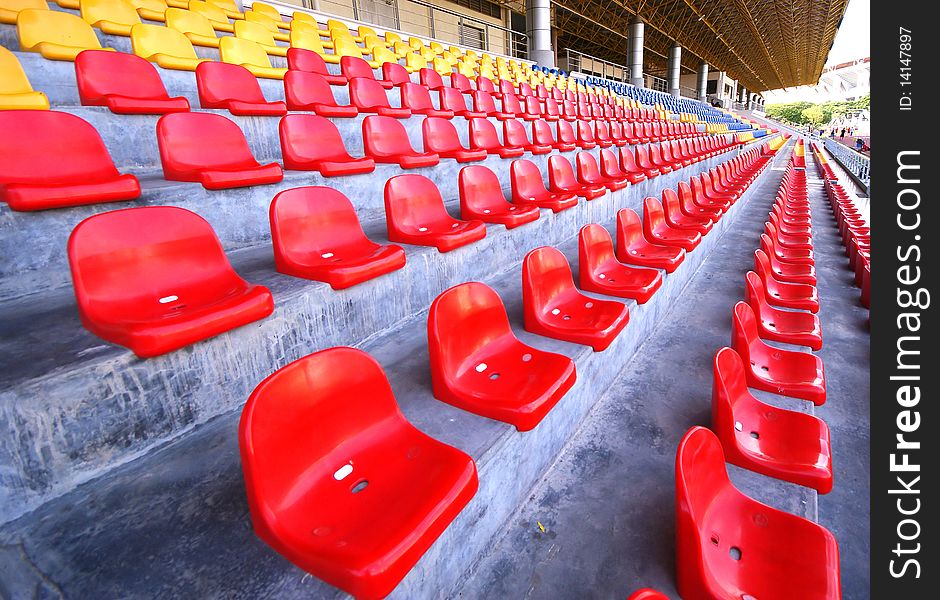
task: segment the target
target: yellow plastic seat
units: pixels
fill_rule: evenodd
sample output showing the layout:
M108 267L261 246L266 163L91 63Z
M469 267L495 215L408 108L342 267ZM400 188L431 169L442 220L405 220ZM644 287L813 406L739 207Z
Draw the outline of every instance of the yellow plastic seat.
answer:
M188 7L190 11L205 17L210 21L214 30L227 33L234 33L234 27L222 9L215 5L209 2L200 0L190 0Z
M210 47L219 48L219 40L210 20L203 15L192 11L174 8L169 8L166 12L166 26L183 33L194 46Z
M450 75L452 71L451 65L447 61L439 57L435 57L432 62L432 69L442 76L446 75Z
M248 11L245 14L245 20L259 25L271 32L273 38L279 41L287 42L289 39L289 34L280 32L276 21L275 21L263 13L258 13L254 11Z
M464 61L460 61L457 65L457 72L469 78L473 78L477 75L472 63Z
M17 20L17 16L19 12L25 9L49 10L46 0L0 0L0 23L10 24L15 25Z
M61 7L73 10L79 10L80 6L80 0L55 0L56 4Z
M17 29L21 50L38 52L47 59L74 61L76 55L85 49L102 49L100 42L91 26L78 16L70 13L45 9L25 9L20 11L17 20ZM112 47L104 50L113 51Z
M397 42L402 42L401 38L396 32L386 31L384 35L385 41L393 45Z
M420 54L412 53L405 54L405 67L410 72L416 72L423 68L428 68L428 62Z
M135 9L125 0L80 0L80 13L85 22L107 34L121 36L130 36L130 31L133 26L141 23L140 18Z
M321 41L317 27L296 21L289 36L291 47L299 48L313 51L321 55L326 62L336 64L340 63L340 57L325 53L323 41Z
M244 15L241 10L240 6L236 4L234 0L207 0L211 3L222 9L227 17L233 19L243 19Z
M33 90L27 77L15 55L4 47L0 46L0 110L49 110L49 101L44 93Z
M395 54L383 46L376 46L371 49L371 51L373 62L380 66L387 62L398 63L399 59Z
M361 42L362 40L360 36L353 36L348 26L344 23L335 19L329 19L327 22L327 28L335 42L336 35L333 33L336 32L348 36L356 42Z
M235 23L235 36L241 39L252 41L260 45L266 53L272 56L277 56L286 57L287 53L288 47L277 46L271 32L259 23L250 21L246 19Z
M380 68L381 65L372 60L365 59L364 55L363 49L354 42L352 37L339 35L334 40L334 55L339 57L348 56L362 58L366 60L373 69ZM369 54L367 51L365 54Z
M199 64L208 60L197 57L193 46L184 34L172 28L148 24L138 24L132 27L131 34L132 47L135 54L168 69L194 71Z
M423 46L418 50L419 54L428 61L432 61L437 58L437 54L427 46Z
M251 6L252 12L266 16L276 23L278 28L288 31L291 29L291 24L284 21L283 17L277 8L261 2L253 2Z
M435 54L439 56L446 51L445 47L440 43L435 41L431 41L428 46Z
M272 79L283 79L288 69L272 67L268 55L260 45L252 41L236 37L226 36L221 39L220 46L220 54L223 62L240 65L244 67L257 77Z
M405 58L412 51L410 46L406 43L402 41L396 41L392 47L392 51L400 58Z
M126 0L133 7L134 7L140 18L147 19L152 21L165 22L165 13L169 7L166 0Z

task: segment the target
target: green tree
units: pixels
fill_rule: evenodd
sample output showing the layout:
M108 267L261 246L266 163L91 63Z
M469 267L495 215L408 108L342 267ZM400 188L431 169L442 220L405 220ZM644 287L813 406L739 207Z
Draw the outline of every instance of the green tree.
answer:
M821 105L813 105L800 112L804 123L808 123L816 127L828 122L826 111L824 111ZM831 112L829 112L829 116L831 119Z

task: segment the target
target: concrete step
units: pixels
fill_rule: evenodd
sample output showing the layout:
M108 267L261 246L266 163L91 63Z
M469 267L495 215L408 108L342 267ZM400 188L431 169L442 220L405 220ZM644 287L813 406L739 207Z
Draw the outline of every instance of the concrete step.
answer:
M339 598L342 594L290 565L256 538L251 531L238 458L236 432L240 408L254 384L276 367L328 345L303 343L301 348L289 347L286 337L262 341L278 353L260 362L252 353L256 343L238 336L242 384L230 375L211 390L218 411L172 442L79 487L0 530L0 543L10 550L0 556L10 567L24 569L23 557L30 557L28 586L54 585L56 592L69 597L132 596L214 596L249 599L274 592L280 597ZM631 323L605 352L532 335L522 330L520 250L500 252L499 257L513 256L513 265L501 273L493 273L493 258L486 260L482 278L455 271L440 280L439 289L470 279L484 279L503 296L515 332L525 343L569 356L577 363L578 382L534 431L520 433L511 426L467 413L435 400L431 395L426 340L427 301L412 317L374 337L350 336L354 344L371 353L385 368L404 414L424 432L467 452L478 462L481 490L394 592L393 598L449 597L484 553L600 397L675 303L695 301L695 289L683 291L696 271L717 248L759 186L777 186L767 170L645 305L630 302ZM577 270L576 224L558 241L534 234L531 245L557 244ZM615 206L608 212L577 223L599 221L611 229ZM211 342L172 355L196 355ZM85 410L102 401L97 395L82 405ZM166 396L183 397L180 389L172 389ZM612 198L592 203L603 207Z

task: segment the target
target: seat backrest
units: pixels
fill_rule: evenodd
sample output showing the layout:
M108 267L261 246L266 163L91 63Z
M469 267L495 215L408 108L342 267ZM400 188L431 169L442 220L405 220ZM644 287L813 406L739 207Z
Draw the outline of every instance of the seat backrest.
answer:
M487 285L477 282L468 282L453 287L440 294L431 305L428 318L428 343L432 377L454 378L464 370L464 364L482 349L506 336L513 336L503 302L497 293Z
M617 213L617 227L616 231L617 239L617 245L621 252L623 254L635 245L645 245L646 241L643 232L642 223L640 217L633 209L627 208L622 208Z
M17 28L21 49L26 50L31 50L42 42L51 42L65 46L96 49L102 47L92 27L78 16L66 12L43 9L24 9L19 12L17 18Z
M406 131L397 118L375 115L370 115L363 120L362 126L364 147L368 150L373 150L385 154L394 155L401 154L410 155L416 151L412 147Z
M462 93L467 93L474 90L468 77L460 73L450 73L451 87L452 87L458 90Z
M116 176L118 172L99 134L91 124L72 114L54 111L8 110L0 112L0 130L3 134L0 138L0 185L15 183L37 183L48 184L98 181Z
M601 176L599 166L594 155L589 152L583 151L578 153L576 159L578 180L584 183L595 183L600 182Z
M496 93L496 88L493 82L490 78L483 76L479 76L476 80L477 86L477 90L482 92L486 92L490 94Z
M230 265L221 245L209 223L197 214L182 208L166 206L155 206L124 209L101 213L88 218L75 227L68 241L68 254L77 301L81 310L93 313L107 306L134 304L135 312L156 314L170 296L177 296L173 300L193 305L208 300L218 287L206 283L231 285L242 281Z
M440 101L440 106L442 110L451 110L455 112L467 111L467 104L464 95L457 89L445 86L439 89Z
M523 111L518 98L514 93L506 92L501 99L503 112L518 115L522 113Z
M196 53L191 43L183 33L171 28L148 24L133 25L131 32L131 40L134 53L142 58L149 59L158 54L162 54L179 58L197 59Z
M107 21L113 23L130 26L142 23L134 7L124 0L80 0L80 14L87 24L93 25L102 21Z
M543 145L553 145L555 142L551 127L548 122L541 119L539 119L532 122L533 143Z
M5 94L16 94L34 91L26 75L15 54L0 45L0 97ZM103 52L110 54L110 52Z
M559 143L570 144L575 143L576 139L573 128L569 122L564 120L559 120L557 123L558 141Z
M704 531L706 515L721 492L731 484L727 474L724 456L719 440L714 433L703 427L697 426L688 431L678 446L676 460L676 507L679 523L693 527L691 531L680 527L679 534L693 535L697 538L693 540L678 540L679 545L690 544L698 554L702 537L712 533Z
M419 82L431 90L437 90L444 86L443 80L440 74L432 69L424 68L419 70Z
M44 0L0 0L0 23L9 23L15 25L17 18L19 12L26 9L49 10L48 3Z
M615 260L613 242L609 232L602 226L596 223L583 226L579 233L579 268L591 271L610 261Z
M293 50L303 50L315 53L322 58L325 53L319 33L319 30L314 26L301 22L295 21L292 26L289 37L291 47L288 51L288 58ZM302 70L311 70L310 66L304 66ZM290 59L288 62L289 68L302 68L291 66ZM324 62L324 69L323 73L326 74L326 67Z
M428 117L423 120L422 127L424 146L426 151L439 153L463 149L457 132L451 121L447 119L436 117Z
M503 122L504 136L503 134L504 145L508 147L524 147L530 145L526 130L522 123L515 119L508 119Z
M663 207L659 200L653 197L648 197L644 199L644 221L653 227L659 226L665 223L665 217Z
M406 68L398 63L394 57L390 60L383 62L382 67L383 78L387 81L391 81L396 86L411 82L409 74Z
M566 157L558 154L554 154L549 157L548 166L549 179L552 186L577 187L577 182L572 165Z
M78 54L74 63L78 90L82 102L97 100L105 96L114 95L132 98L159 99L167 99L168 95L161 78L154 66L146 60L133 54L95 50L85 50Z
M374 79L354 78L349 80L349 89L350 101L356 106L362 108L391 107L384 88Z
M283 18L278 9L273 6L260 2L253 2L251 6L251 10L256 13L263 14L276 21L283 21Z
M168 114L161 117L157 123L157 137L162 163L176 165L178 169L227 168L255 167L258 163L252 155L244 135L238 125L220 114L189 112Z
M236 20L234 24L235 36L238 38L251 41L264 46L274 46L276 45L271 31L262 24L258 22L245 20Z
M196 72L197 88L201 103L205 106L233 100L251 103L267 103L256 77L243 66L213 61L208 61L197 65Z
M216 37L216 33L212 26L212 22L204 15L194 11L175 8L170 8L165 11L166 26L185 34L188 33L209 37Z
M664 208L669 215L675 218L681 218L682 216L678 197L675 190L671 188L664 188L662 194L662 201Z
M624 174L620 167L616 154L612 151L608 149L601 149L600 154L601 161L600 162L601 173L607 177L622 177Z
M350 36L346 35L334 36L334 55L341 56L339 57L348 56L362 58L362 50Z
M262 46L257 43L247 39L230 36L223 36L220 40L220 52L221 60L228 63L244 65L246 64L266 68L271 68L271 63L269 58Z
M713 363L713 391L712 395L713 423L715 430L730 433L735 430L734 414L736 405L756 405L757 401L750 393L748 389L744 364L741 357L735 350L729 347L724 347L716 353Z
M491 209L505 210L507 202L502 190L501 184L497 175L488 167L477 165L471 165L461 169L458 176L458 186L461 204L471 208L478 213L486 209Z
M754 344L765 345L759 339L759 333L755 314L752 308L746 302L738 301L733 308L732 347L741 355L744 360L750 360L750 346Z
M472 93L473 101L474 111L489 114L496 112L496 108L495 103L490 93L483 91L475 91Z
M372 446L377 432L387 432L407 425L399 410L386 376L381 367L373 358L361 350L345 347L335 347L309 355L280 369L259 384L249 398L242 412L239 428L239 444L249 506L255 527L285 534L278 516L294 507L297 497L316 485L321 501L338 503L349 497L351 489L361 475L356 472L358 455L363 447Z
M373 69L363 58L354 56L342 56L340 60L341 73L349 79L358 78L375 79Z
M336 104L331 87L322 75L314 72L295 70L288 70L284 78L285 97L290 110L299 110L299 106L306 106L317 104L332 106Z
M298 47L291 47L287 52L287 61L289 70L310 72L322 75L328 74L328 70L325 62L321 55L312 50ZM294 29L291 31L293 36Z
M564 254L554 247L544 246L532 250L525 256L522 269L522 281L524 310L534 316L542 312L555 300L564 295L569 295L573 292L577 293L570 264Z
M318 254L344 247L358 245L367 240L352 204L346 196L333 188L322 186L308 186L285 190L277 194L271 202L269 213L273 243L276 258L281 254L287 256L305 255L311 253ZM308 115L291 115L303 117Z
M432 181L423 175L411 174L405 174L392 177L386 182L384 194L386 213L387 218L399 228L417 229L438 222L449 222L453 221L446 211L440 191Z
M349 160L349 155L344 145L342 137L334 123L328 119L317 115L307 114L290 114L283 117L279 124L279 134L283 158L287 164L294 164L313 160L328 161L340 161ZM313 75L308 72L304 75Z
M514 197L529 197L536 196L540 193L544 194L547 191L542 174L537 165L529 160L522 159L511 162L510 172L511 184Z
M500 141L494 124L489 120L485 118L473 118L469 120L469 129L470 147L474 149L489 149L501 147L502 143Z
M402 102L402 106L412 109L414 112L418 112L434 108L428 89L423 85L409 82L403 83L400 87L400 91Z
M209 20L216 23L229 25L230 23L228 18L220 7L210 1L196 0L190 0L188 7L188 11L204 16Z

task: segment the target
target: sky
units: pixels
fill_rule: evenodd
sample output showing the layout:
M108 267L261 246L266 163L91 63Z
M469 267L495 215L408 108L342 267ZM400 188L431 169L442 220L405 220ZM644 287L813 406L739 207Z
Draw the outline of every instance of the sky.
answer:
M836 64L870 56L870 0L850 0L840 28L837 33L834 44L830 52L826 65Z
M835 64L852 61L870 56L870 0L850 0L826 63L827 67ZM776 90L764 94L767 104L782 103L804 100L820 101L809 87L790 88L786 91Z

